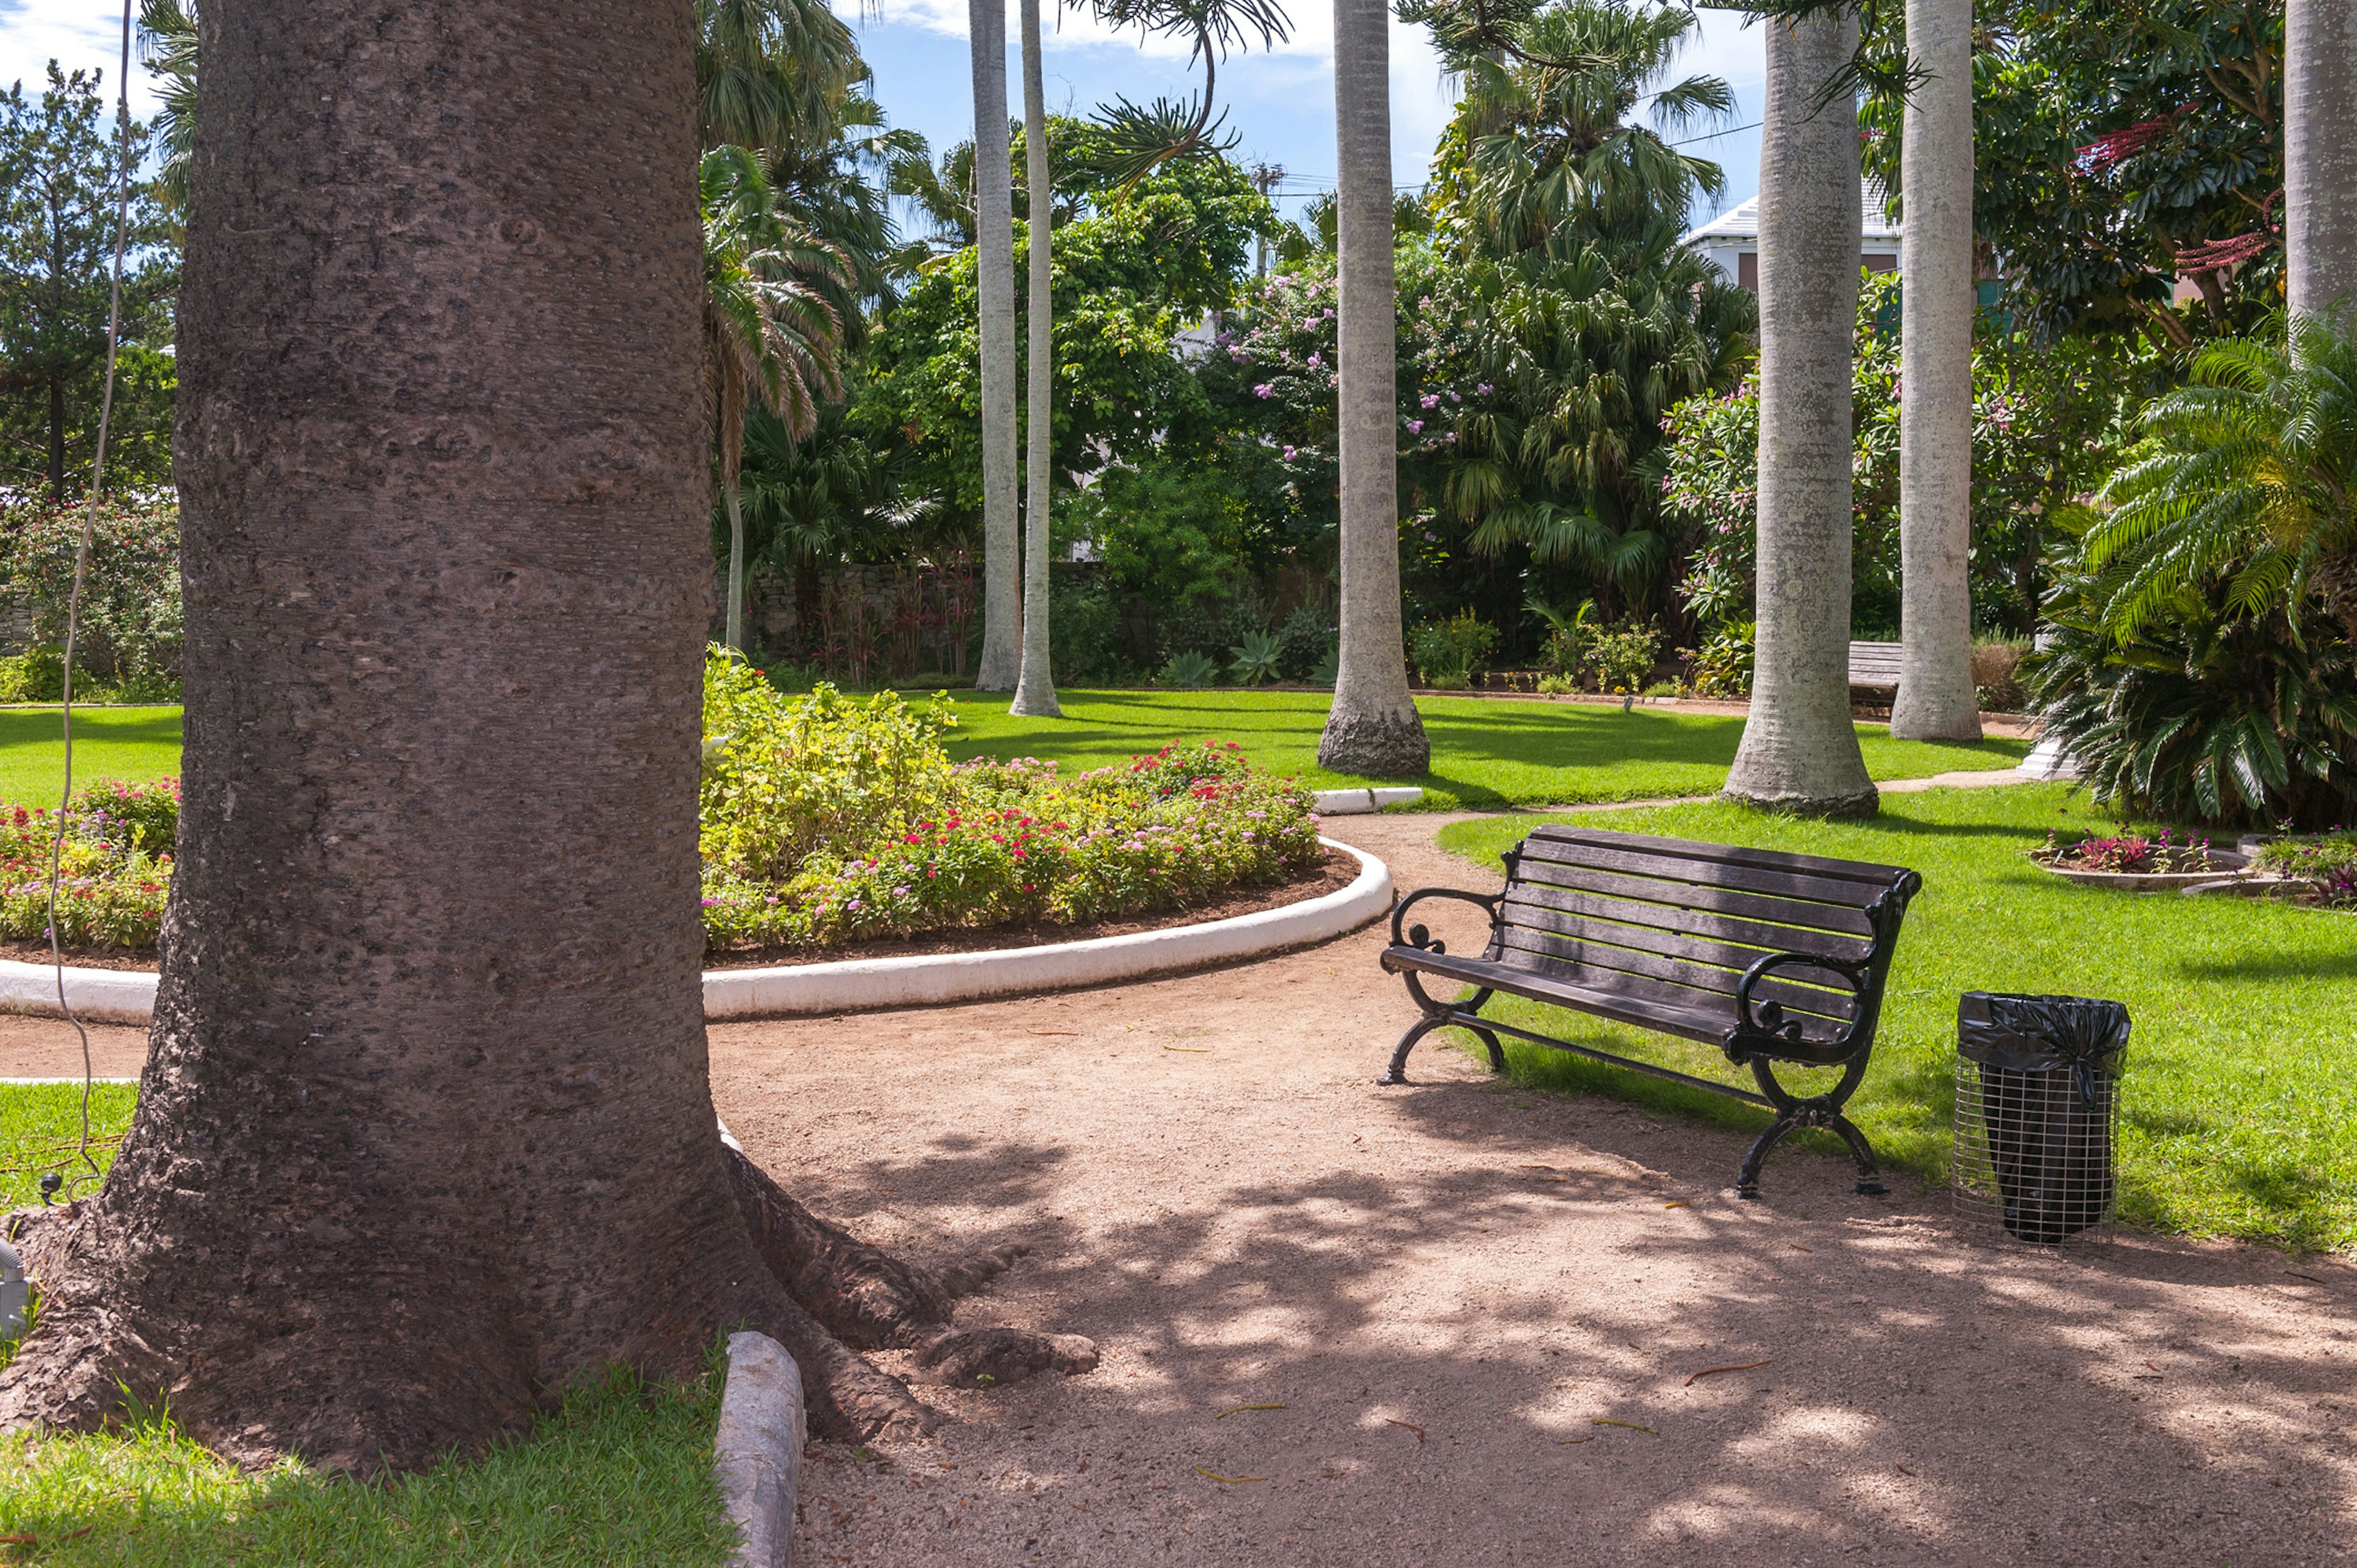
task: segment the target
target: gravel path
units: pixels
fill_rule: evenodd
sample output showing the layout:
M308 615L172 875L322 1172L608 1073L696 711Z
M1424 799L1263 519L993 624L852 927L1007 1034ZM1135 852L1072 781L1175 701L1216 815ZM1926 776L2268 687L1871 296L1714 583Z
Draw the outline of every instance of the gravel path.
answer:
M732 1130L793 1190L866 1237L926 1255L1019 1239L1035 1251L962 1316L1093 1336L1105 1356L1098 1372L985 1391L920 1391L951 1418L936 1440L872 1455L814 1444L797 1560L900 1568L1030 1564L2308 1564L2357 1561L2357 1268L2231 1245L2138 1240L2069 1260L1959 1239L1941 1194L1850 1195L1846 1162L1788 1150L1770 1162L1764 1202L1740 1204L1727 1191L1744 1140L1615 1104L1517 1093L1445 1049L1420 1047L1405 1090L1372 1083L1412 1012L1372 929L1315 950L1168 981L1017 1002L712 1028L715 1096ZM1329 832L1385 856L1403 889L1471 875L1430 844L1439 816L1332 819ZM70 1070L55 1022L0 1019L0 1077ZM102 1071L137 1069L136 1031L94 1031Z

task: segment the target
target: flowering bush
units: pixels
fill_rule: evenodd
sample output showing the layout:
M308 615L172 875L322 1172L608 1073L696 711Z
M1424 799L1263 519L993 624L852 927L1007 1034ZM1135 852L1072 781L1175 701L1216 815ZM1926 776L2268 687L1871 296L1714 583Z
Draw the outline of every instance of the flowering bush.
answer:
M1066 780L1054 762L983 758L951 766L937 736L955 722L943 704L892 714L897 697L851 703L823 688L755 727L730 671L717 669L712 687L722 695L705 721L745 725L744 734L795 736L791 749L739 739L720 746L727 786L706 779L703 915L712 946L824 947L1026 919L1067 924L1183 906L1235 887L1284 880L1317 865L1321 856L1308 789L1254 768L1233 745L1181 745ZM793 756L828 758L829 777L855 787L859 799L823 805L818 787L770 778ZM733 856L715 851L742 844L753 852Z
M2212 858L2209 840L2179 840L2170 829L2162 829L2156 834L2089 835L2066 845L2050 829L2045 844L2031 852L2032 858L2045 864L2076 871L2142 875L2179 874L2222 869Z
M100 506L91 537L81 610L78 660L111 681L131 687L134 698L174 698L183 638L177 505ZM85 510L76 506L39 510L16 524L7 542L5 565L8 577L33 597L37 633L45 643L60 645ZM62 674L60 655L49 655Z
M59 939L68 945L136 949L152 948L156 941L172 873L172 852L178 811L178 779L171 779L143 784L101 783L78 793L67 816L58 891ZM0 937L45 941L49 927L48 877L57 832L57 814L48 808L0 805Z

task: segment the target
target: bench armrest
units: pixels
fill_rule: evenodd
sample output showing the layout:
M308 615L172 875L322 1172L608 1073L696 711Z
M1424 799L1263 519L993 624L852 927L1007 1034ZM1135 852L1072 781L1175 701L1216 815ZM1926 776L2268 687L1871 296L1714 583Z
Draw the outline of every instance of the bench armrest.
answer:
M1772 1039L1798 1040L1801 1036L1801 1024L1785 1019L1782 1004L1772 999L1760 1003L1755 1015L1751 994L1758 982L1780 968L1795 967L1814 970L1841 979L1860 1002L1859 1015L1832 1045L1838 1047L1847 1045L1865 1017L1866 983L1862 967L1822 957L1794 952L1771 952L1752 962L1739 981L1734 996L1738 1023L1729 1049L1744 1036Z
M1392 941L1394 946L1408 946L1438 953L1446 953L1445 943L1431 938L1428 929L1421 924L1403 929L1403 919L1407 910L1415 903L1426 898L1448 898L1474 904L1487 909L1495 927L1503 895L1480 895L1467 891L1440 887L1427 887L1414 891L1400 899L1394 910L1391 923Z

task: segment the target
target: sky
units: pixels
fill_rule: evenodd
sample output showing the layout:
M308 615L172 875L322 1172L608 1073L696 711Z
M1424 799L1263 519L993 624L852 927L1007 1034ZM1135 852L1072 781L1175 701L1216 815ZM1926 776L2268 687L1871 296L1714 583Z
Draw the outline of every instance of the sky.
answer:
M1293 36L1274 49L1230 58L1220 69L1219 94L1242 161L1273 163L1287 171L1276 192L1280 209L1294 216L1317 192L1332 189L1335 169L1330 8L1295 1ZM857 30L879 102L894 124L923 134L938 152L972 134L972 100L965 0L830 0ZM1145 102L1158 94L1181 97L1200 84L1200 72L1189 73L1184 44L1115 35L1084 9L1043 18L1045 85L1050 111L1083 115L1119 94ZM18 81L38 91L51 58L65 67L103 70L111 89L119 52L122 10L102 0L0 0L0 85ZM1764 58L1761 34L1731 13L1702 12L1698 40L1675 69L1726 77L1738 102L1732 125L1751 127L1693 144L1688 150L1720 162L1727 181L1722 199L1697 204L1696 222L1756 193ZM1424 28L1394 23L1391 51L1394 181L1405 188L1420 185L1453 99ZM134 59L132 112L144 119L155 107L150 81ZM1010 106L1020 112L1019 64L1010 48ZM1010 5L1009 43L1018 32Z

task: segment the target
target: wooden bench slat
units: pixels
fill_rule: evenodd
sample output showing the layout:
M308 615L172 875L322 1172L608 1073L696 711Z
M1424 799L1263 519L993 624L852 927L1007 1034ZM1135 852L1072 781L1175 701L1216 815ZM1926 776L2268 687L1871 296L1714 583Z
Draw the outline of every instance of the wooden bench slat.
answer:
M1549 843L1534 845L1521 856L1518 869L1527 875L1535 865L1556 865L1618 871L1632 875L1655 877L1665 889L1686 886L1720 887L1792 902L1795 919L1808 919L1810 905L1860 911L1875 900L1866 896L1870 885L1840 881L1786 871L1735 866L1716 867L1706 875L1693 875L1684 865L1633 852L1598 846Z
M1507 943L1572 963L1649 974L1678 983L1734 996L1745 971L1771 950L1741 948L1639 927L1612 926L1525 905L1519 909L1509 900L1510 922L1500 933ZM1850 991L1812 982L1810 970L1763 975L1753 993L1763 1000L1771 997L1813 1013L1847 1019L1854 1012L1854 995Z
M1895 687L1900 683L1903 663L1903 643L1852 642L1847 646L1848 685L1861 687Z
M1663 1000L1614 990L1595 990L1539 972L1494 961L1394 948L1383 958L1385 968L1414 970L1467 984L1488 987L1544 1004L1568 1007L1625 1024L1674 1035L1701 1043L1716 1044L1723 1037L1729 1020L1727 1015L1684 1005L1665 1005Z
M1556 863L1524 861L1520 864L1518 880L1526 886L1583 891L1644 901L1680 909L1699 909L1835 936L1871 940L1872 923L1863 910L1848 907L1774 897L1734 890L1642 877Z
M1784 950L1854 961L1864 960L1873 950L1870 938L1814 928L1749 918L1636 895L1635 879L1617 878L1599 873L1594 880L1614 882L1616 886L1607 892L1590 892L1528 879L1514 886L1509 898L1564 912L1712 938L1768 950ZM1856 923L1866 924L1862 914Z
M1523 842L1579 844L1670 860L1785 871L1875 890L1864 901L1870 904L1906 873L1905 868L1742 846L1663 838L1566 824L1542 824Z
M1702 996L1720 998L1726 1013L1723 1027L1735 1024L1734 997L1742 973L1639 949L1617 947L1582 937L1566 937L1537 927L1512 927L1501 934L1508 952L1521 952L1551 964L1575 967L1574 980L1599 990L1622 983L1624 979L1650 981L1675 989L1666 999L1688 1005L1703 1006ZM1854 1012L1851 994L1807 985L1771 975L1762 977L1752 991L1756 1001L1777 1000L1789 1009L1846 1025ZM1504 952L1501 961L1516 961Z

